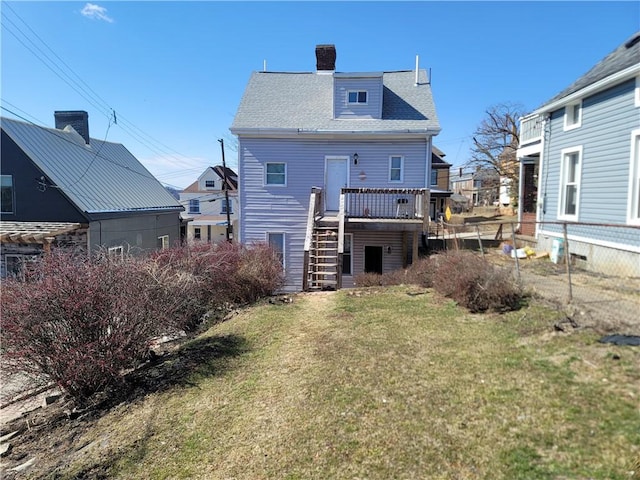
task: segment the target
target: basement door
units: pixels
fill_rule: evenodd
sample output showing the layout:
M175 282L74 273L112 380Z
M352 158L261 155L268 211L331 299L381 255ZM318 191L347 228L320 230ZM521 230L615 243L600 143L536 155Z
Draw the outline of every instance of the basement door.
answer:
M348 186L348 157L326 157L325 162L325 183L324 187L325 199L325 211L339 211L339 201L341 188Z
M374 273L383 274L383 246L364 246L364 273Z

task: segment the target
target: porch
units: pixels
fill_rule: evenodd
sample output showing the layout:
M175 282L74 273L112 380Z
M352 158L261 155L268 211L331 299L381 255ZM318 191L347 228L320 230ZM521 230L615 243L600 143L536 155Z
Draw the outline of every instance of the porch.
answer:
M361 231L397 232L402 234L402 264L406 267L410 247L412 260L418 257L419 232L427 232L429 227L429 209L430 193L429 189L357 188L341 188L338 211L324 211L323 189L315 186L311 191L304 247L303 266L303 290L320 289L338 289L342 287L342 275L345 250L344 240L345 234Z

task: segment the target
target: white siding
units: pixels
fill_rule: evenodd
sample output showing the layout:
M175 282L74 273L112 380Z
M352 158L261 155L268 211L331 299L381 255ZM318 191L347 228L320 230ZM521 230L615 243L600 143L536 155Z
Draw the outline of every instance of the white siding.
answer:
M350 141L240 138L239 142L241 225L240 239L243 243L264 242L268 231L284 232L286 241L287 290L300 290L302 285L302 271L303 249L309 198L312 185L323 187L325 156L349 156L349 186L354 187L424 188L427 164L427 140L379 141ZM287 186L264 186L264 165L268 162L285 162L287 166ZM402 155L404 159L404 182L390 184L388 180L389 155ZM359 156L358 165L353 165L352 155L357 152ZM365 180L360 179L361 171L367 175Z
M382 112L383 88L383 81L382 76L370 78L334 78L334 117L337 119L356 119L371 118L380 119ZM363 91L367 91L368 100L366 105L354 104L347 103L347 93L350 91Z

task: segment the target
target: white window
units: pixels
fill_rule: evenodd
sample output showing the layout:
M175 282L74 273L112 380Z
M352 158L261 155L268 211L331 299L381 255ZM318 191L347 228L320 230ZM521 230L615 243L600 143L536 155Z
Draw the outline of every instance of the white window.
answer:
M361 90L357 91L348 91L347 98L348 104L367 104L368 100L368 95L367 91Z
M342 270L342 275L352 275L352 266L353 234L344 234L344 242Z
M570 130L581 126L582 114L582 102L577 103L568 105L565 107L564 122L564 130Z
M200 201L197 199L190 199L189 202L189 209L188 213L193 214L199 214L200 212Z
M205 180L205 188L208 189L214 189L215 187L215 180Z
M157 245L158 249L163 250L169 248L169 235L162 235L164 236L159 236L158 239Z
M389 162L389 182L403 182L403 156L391 156Z
M228 204L226 198L223 198L221 202L221 214L226 214L228 210L229 215L233 213L233 209L232 206L233 204L231 199L228 200Z
M629 224L640 225L640 129L631 132L631 150L630 165L629 188L628 211L627 219Z
M270 246L277 252L284 268L285 265L285 244L284 240L285 234L283 233L267 232L267 241Z
M559 196L559 207L558 218L568 220L577 220L579 208L581 169L582 157L582 146L562 150L561 155L560 189Z
M14 191L13 184L12 175L0 175L0 209L1 213L14 213Z
M640 76L638 77L636 77L635 96L635 105L636 107L640 107Z
M286 163L267 163L265 169L265 184L268 185L286 186Z
M109 258L117 259L122 260L124 257L124 250L123 246L118 246L114 247L109 247L108 250L108 254Z

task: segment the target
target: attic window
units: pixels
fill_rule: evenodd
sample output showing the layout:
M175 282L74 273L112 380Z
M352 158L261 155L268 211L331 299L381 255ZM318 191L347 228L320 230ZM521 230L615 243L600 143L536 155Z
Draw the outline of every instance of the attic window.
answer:
M205 188L211 188L211 189L215 188L215 180L205 180Z
M564 125L564 130L570 130L581 126L582 114L582 103L581 102L565 106Z
M348 104L367 104L368 99L368 95L367 91L361 90L357 91L348 91Z

